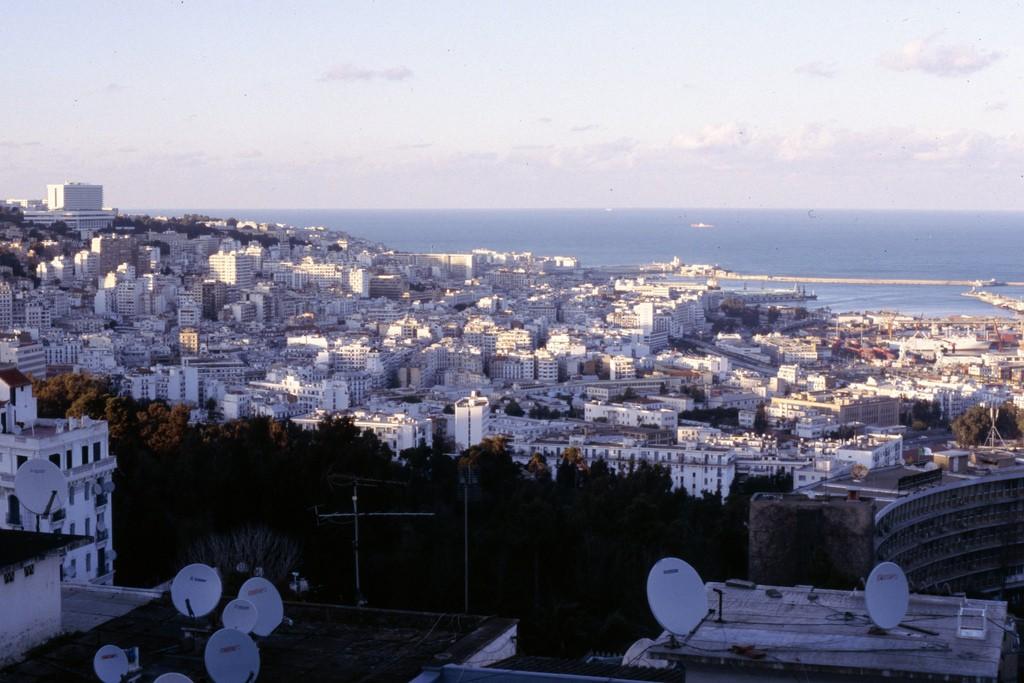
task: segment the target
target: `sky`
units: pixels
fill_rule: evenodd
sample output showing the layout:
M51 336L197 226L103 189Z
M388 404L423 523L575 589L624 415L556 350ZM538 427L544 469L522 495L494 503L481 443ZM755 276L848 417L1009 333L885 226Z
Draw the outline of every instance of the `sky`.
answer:
M56 0L5 4L0 55L0 197L42 197L46 183L67 180L103 183L108 204L123 208L466 208L687 207L1024 210L1024 47L1019 49L1024 3L826 1L516 2L175 1L117 2Z

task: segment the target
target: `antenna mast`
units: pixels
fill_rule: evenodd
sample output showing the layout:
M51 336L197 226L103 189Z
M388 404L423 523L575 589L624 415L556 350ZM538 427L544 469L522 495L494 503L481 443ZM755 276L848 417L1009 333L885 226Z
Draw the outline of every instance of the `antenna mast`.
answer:
M1006 444L997 427L997 422L1000 412L999 408L990 405L989 410L990 422L991 426L986 439L985 445L992 448L999 446L1005 448Z
M407 482L362 478L346 475L332 475L329 480L332 484L339 481L351 480L352 490L352 513L322 513L315 507L314 511L318 522L330 522L334 520L345 521L350 517L353 522L353 540L352 544L354 558L355 592L356 606L361 607L367 604L361 588L359 549L360 536L359 531L359 517L423 517L434 516L434 513L414 512L359 512L358 505L358 486L366 486L373 487L385 485L397 485L404 486Z

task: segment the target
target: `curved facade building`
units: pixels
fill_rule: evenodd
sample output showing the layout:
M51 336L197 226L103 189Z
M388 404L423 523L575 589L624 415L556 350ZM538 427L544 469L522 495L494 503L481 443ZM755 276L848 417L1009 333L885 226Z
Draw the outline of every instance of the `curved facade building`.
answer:
M903 567L914 592L927 593L965 592L971 594L1000 595L1017 603L1024 588L1024 467L1014 466L1004 471L921 489L891 502L875 514L874 546L876 562L891 561Z

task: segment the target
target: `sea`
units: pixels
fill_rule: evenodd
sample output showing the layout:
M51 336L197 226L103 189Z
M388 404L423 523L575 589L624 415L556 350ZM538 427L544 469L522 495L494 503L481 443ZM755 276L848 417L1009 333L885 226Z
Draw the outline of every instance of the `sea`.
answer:
M833 277L1024 281L1024 212L970 212L814 210L640 209L433 210L178 209L139 210L150 215L180 215L184 212L305 226L323 226L405 251L462 252L476 248L578 257L582 265L626 265L670 261L674 256L688 264L715 264L740 273ZM959 286L807 284L819 298L808 305L827 306L837 312L890 310L917 315L972 315L1013 317L1012 313L961 295L967 288ZM992 290L1011 297L1024 297L1024 287L997 287ZM723 289L760 289L759 283L724 282ZM768 288L792 286L768 282Z

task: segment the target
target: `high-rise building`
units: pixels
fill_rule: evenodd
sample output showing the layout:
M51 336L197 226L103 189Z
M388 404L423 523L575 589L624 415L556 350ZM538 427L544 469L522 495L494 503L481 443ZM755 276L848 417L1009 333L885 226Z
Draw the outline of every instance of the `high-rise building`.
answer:
M459 400L454 404L455 420L455 430L454 439L457 447L461 450L480 443L484 437L490 412L488 399L475 391L469 396Z
M62 184L47 184L47 206L52 211L58 210L71 211L97 211L103 209L103 186L99 185L73 182L66 182Z
M218 281L241 288L248 288L253 286L256 268L255 263L256 259L252 254L232 251L230 252L220 251L209 256L209 265L211 272Z
M138 271L138 240L132 235L102 235L91 239L91 251L99 255L99 269L97 274L101 277L112 271L116 271L121 264L128 264Z

